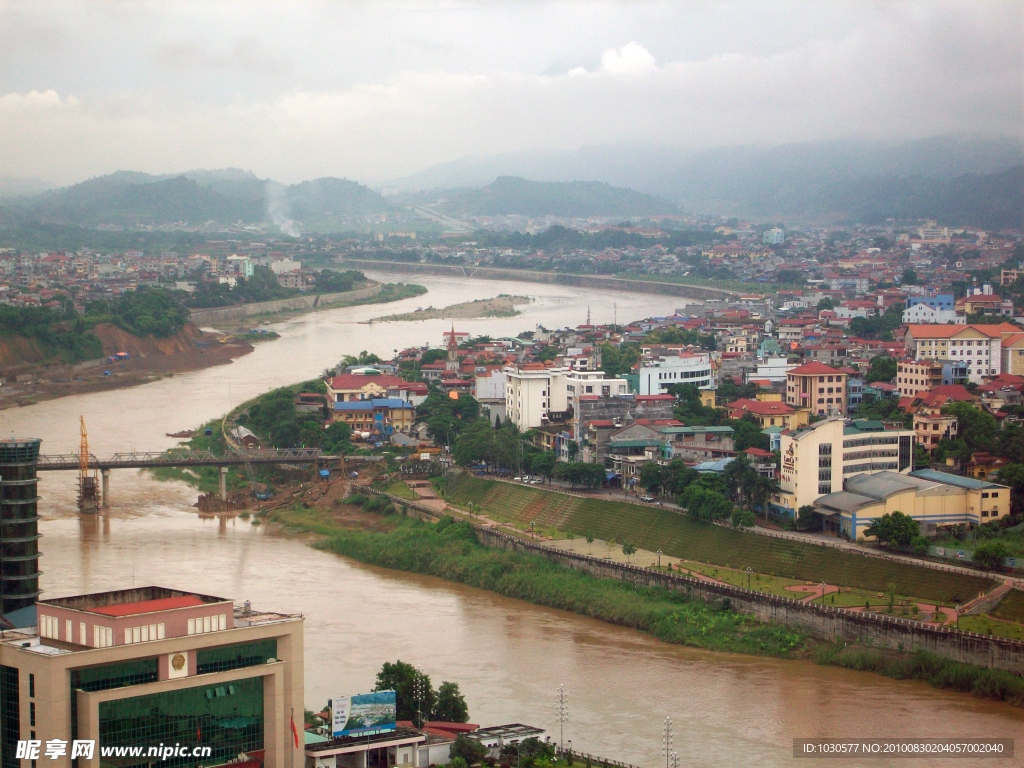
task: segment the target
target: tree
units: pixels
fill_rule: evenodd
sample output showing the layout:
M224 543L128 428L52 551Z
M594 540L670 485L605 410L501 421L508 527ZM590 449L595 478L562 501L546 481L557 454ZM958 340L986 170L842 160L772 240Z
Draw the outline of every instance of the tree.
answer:
M906 285L916 285L918 281L916 273L912 268L908 267L903 271L901 278L901 284Z
M543 451L531 455L529 462L530 473L541 475L549 479L553 476L557 461L557 457L553 451Z
M605 480L605 471L603 466L585 462L564 462L558 464L555 469L555 475L561 479L568 481L573 488L577 485L594 488L599 487Z
M459 734L450 749L449 756L450 760L460 759L464 761L466 765L472 765L481 761L488 755L488 751L486 747L478 741L468 739L465 735ZM448 722L468 722L465 720L459 721L445 721ZM451 762L449 764L450 768L455 764Z
M887 513L876 519L865 529L865 535L874 536L881 542L890 544L897 547L903 547L909 545L914 538L919 535L919 525L917 521L899 511L895 511L891 514Z
M588 552L590 551L593 543L595 539L595 535L593 531L588 530L585 534L585 538L588 545Z
M660 492L663 484L663 471L661 466L655 461L650 461L642 465L639 475L639 484L649 492Z
M924 536L918 535L911 540L910 544L912 552L919 557L926 555L929 545L928 539Z
M419 722L417 715L416 680L419 674L414 666L399 660L394 663L385 662L377 676L374 691L396 690L397 720L409 720ZM419 706L424 716L428 716L434 710L436 695L432 688L429 676L424 674L421 681L422 687L422 694Z
M891 382L895 377L897 373L897 361L887 355L883 354L872 357L866 377L866 383L878 382Z
M464 428L455 440L455 444L452 450L452 456L456 463L462 466L481 461L486 462L492 460L495 452L495 434L489 422L484 419L478 419Z
M432 720L455 723L467 723L469 718L468 707L457 683L444 681L440 686L437 692L437 699L432 712Z
M814 507L811 505L804 505L799 508L797 514L797 529L803 531L810 529L814 522Z
M817 303L816 307L817 311L830 310L834 309L834 303L831 297L824 297Z
M999 472L998 478L999 482L1011 488L1012 510L1013 514L1019 514L1024 508L1024 464L1018 463L1012 463L1004 466Z
M622 546L622 551L627 557L627 563L630 558L637 550L636 546L630 542L625 542Z
M981 543L976 546L972 555L972 562L980 567L990 570L993 570L1001 566L1005 558L1010 557L1010 552L1003 542L995 540L990 540Z
M738 508L735 508L732 513L731 518L732 525L737 528L752 528L755 524L755 516L752 511Z

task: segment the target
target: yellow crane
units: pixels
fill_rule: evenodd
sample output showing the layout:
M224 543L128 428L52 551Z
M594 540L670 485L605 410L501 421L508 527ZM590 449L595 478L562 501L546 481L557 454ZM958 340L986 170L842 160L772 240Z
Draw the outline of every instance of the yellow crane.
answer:
M80 453L79 457L80 471L78 504L80 512L96 513L100 506L97 478L89 475L89 453L87 431L83 416L80 416Z

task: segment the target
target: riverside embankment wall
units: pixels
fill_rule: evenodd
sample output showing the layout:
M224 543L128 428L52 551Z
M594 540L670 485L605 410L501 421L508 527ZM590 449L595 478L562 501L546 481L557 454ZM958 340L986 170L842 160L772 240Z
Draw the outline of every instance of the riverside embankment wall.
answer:
M650 569L559 550L538 544L476 524L472 524L482 546L537 555L563 566L583 571L598 578L619 580L645 587L659 587L710 602L728 600L732 609L755 617L762 621L803 628L818 638L908 652L924 650L946 659L1024 675L1024 642L952 629L925 626L916 621L855 611L775 596L730 585L707 582L689 576ZM436 521L440 516L431 508L363 486L366 491L388 497L396 504L415 512L419 519Z
M322 306L327 306L338 303L361 300L375 296L381 292L382 286L379 282L363 288L348 292L308 295L285 299L224 307L190 310L191 321L197 324L208 325L220 322L241 320L253 316L292 310L307 310Z
M462 279L468 278L547 283L599 289L678 296L704 300L709 299L728 300L741 295L734 291L707 287L664 282L636 280L612 277L567 274L548 272L481 267L378 261L372 260L345 259L338 262L344 266L366 270L375 270L385 272L437 274Z

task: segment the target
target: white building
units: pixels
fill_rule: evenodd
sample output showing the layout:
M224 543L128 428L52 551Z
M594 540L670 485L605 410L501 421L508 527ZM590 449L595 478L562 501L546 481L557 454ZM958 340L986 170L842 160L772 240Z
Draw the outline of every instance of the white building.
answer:
M301 262L289 259L282 259L270 262L269 267L277 276L285 273L296 271L301 269Z
M506 386L505 395L507 419L515 423L520 430L524 431L550 423L552 414L562 415L568 410L566 379L569 373L568 369L563 367L547 367L537 362L516 367L506 372Z
M505 416L522 431L556 422L568 421L571 415L579 412L579 397L608 397L628 394L628 382L624 379L606 379L602 371L573 371L565 367L546 367L538 363L531 363L505 370Z
M493 369L485 373L477 374L475 378L475 397L479 400L503 400L506 396L507 376L504 370Z
M756 374L748 374L748 380L767 380L773 383L783 383L787 381L787 375L788 371L796 368L799 364L789 362L787 358L783 357L767 358L764 363L758 363L756 370Z
M781 228L772 228L763 232L763 244L780 245L784 243L785 239L785 231Z
M903 311L903 324L966 324L965 317L958 316L955 310L936 309L923 303L918 303Z
M700 388L714 388L716 384L715 374L710 353L683 353L676 357L668 357L641 361L639 367L638 395L664 395L673 384L693 384Z

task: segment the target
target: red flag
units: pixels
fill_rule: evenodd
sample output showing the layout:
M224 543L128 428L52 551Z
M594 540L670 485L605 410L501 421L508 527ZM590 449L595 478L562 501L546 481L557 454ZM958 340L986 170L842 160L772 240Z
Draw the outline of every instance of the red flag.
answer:
M294 721L294 717L292 714L291 721L291 729L294 741L295 748L299 748L299 739L296 727Z
M201 742L201 726L197 724L197 742Z

